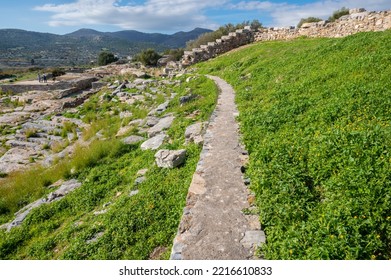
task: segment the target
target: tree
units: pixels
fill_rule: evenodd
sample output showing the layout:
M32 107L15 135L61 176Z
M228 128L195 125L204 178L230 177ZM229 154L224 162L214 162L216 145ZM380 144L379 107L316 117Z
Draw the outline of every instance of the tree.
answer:
M156 66L158 61L161 57L154 49L146 49L148 50L143 50L142 52L137 55L136 54L135 60L141 62L143 65L148 66Z
M309 23L322 21L322 19L314 17L310 17L306 18L302 18L298 24L297 27L299 28L305 23Z
M103 51L99 54L98 59L98 64L99 66L103 66L109 64L118 60L119 59L115 57L113 53L107 51Z
M328 18L329 21L333 22L337 19L338 19L343 16L349 14L349 8L343 7L342 8L333 12L333 15Z
M164 55L168 55L168 56L172 57L172 61L179 61L182 57L184 53L184 49L182 48L178 48L180 49L170 49L165 51L164 54Z

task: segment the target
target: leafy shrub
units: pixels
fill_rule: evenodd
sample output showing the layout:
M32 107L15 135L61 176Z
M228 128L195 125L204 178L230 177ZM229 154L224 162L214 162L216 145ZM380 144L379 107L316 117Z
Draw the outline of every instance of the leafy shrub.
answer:
M341 17L345 15L348 15L349 13L349 8L343 7L342 8L333 12L333 15L328 18L329 21L333 22Z
M106 51L103 51L99 54L98 59L98 65L103 66L109 64L118 60L118 58L114 56L114 54L110 52Z
M306 18L302 18L297 25L297 28L299 28L305 23L310 23L322 21L322 19L314 17L310 17Z
M142 63L143 65L148 66L156 66L158 61L161 57L154 49L146 49L148 50L143 50L142 52L135 56L135 61L138 61Z

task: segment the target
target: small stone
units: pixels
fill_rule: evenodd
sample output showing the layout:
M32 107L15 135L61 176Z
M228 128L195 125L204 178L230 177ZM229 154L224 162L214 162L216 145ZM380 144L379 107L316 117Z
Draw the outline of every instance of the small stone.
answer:
M261 244L266 242L266 240L265 233L261 230L257 230L253 231L249 231L245 232L245 235L241 242L245 247L250 248L256 246L260 246Z
M139 190L134 190L130 192L129 196L131 197L137 195L139 192Z
M135 181L134 185L136 185L136 186L142 183L146 180L146 177L142 176L143 177L138 177Z
M104 232L101 232L97 233L90 239L85 242L88 244L93 243L98 241L99 238L103 236Z
M105 210L97 211L93 212L93 214L97 216L97 215L101 215L106 213L107 211L107 209L103 209Z
M139 170L136 174L136 176L143 176L148 172L148 168L143 169Z
M160 118L152 116L151 116L147 118L146 124L148 127L152 127L156 125L159 122Z
M183 150L159 150L155 155L156 162L158 166L158 167L165 168L174 168L179 166L184 163L186 156L186 150L182 149Z

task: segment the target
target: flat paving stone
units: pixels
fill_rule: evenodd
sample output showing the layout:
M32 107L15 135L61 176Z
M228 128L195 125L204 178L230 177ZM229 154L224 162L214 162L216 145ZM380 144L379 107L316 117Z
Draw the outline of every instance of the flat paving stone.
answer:
M206 131L202 153L188 193L186 205L171 254L171 259L212 259L219 260L254 259L255 249L265 240L263 231L259 228L254 228L254 223L243 213L243 209L250 207L248 200L249 191L242 180L241 166L242 166L241 156L244 150L239 143L238 126L234 116L237 110L234 100L235 96L232 87L223 80L217 77L209 76L219 86L220 92L217 105Z

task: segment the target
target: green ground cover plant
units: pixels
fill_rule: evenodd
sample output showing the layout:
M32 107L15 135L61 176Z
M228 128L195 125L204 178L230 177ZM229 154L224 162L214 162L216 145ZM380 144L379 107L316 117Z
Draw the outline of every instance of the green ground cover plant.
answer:
M244 142L250 154L250 162L247 174L251 179L251 187L256 194L260 213L260 219L267 236L267 242L259 251L268 259L391 259L391 121L391 31L371 33L362 33L339 39L300 39L288 42L264 42L252 45L240 51L231 52L211 61L197 65L200 73L211 73L222 77L235 87L240 115L239 120Z
M161 169L156 166L154 157L155 151L141 151L139 144L125 145L111 133L110 125L101 127L101 133L107 136L106 140L94 140L86 147L77 147L73 158L58 161L51 169L47 169L48 175L36 176L42 170L26 172L18 176L21 187L0 185L1 208L0 217L1 223L11 221L13 213L28 203L51 191L46 187L60 179L69 179L74 178L82 182L82 186L59 201L34 209L19 227L15 227L9 232L0 229L0 259L147 259L152 258L165 259L169 258L172 241L176 233L185 203L187 192L202 148L194 144L184 146L184 133L187 125L199 121L206 121L213 111L217 97L217 89L214 82L204 77L195 77L189 82L185 82L187 76L182 76L180 84L167 86L166 92L178 94L170 102L167 113L173 113L176 117L172 126L168 132L172 140L161 147L174 149L186 148L187 156L185 164L175 169ZM108 106L93 99L89 101L96 106L86 103L80 116L92 110L97 110L97 121L103 120L106 112L99 106ZM186 95L189 87L193 88L193 92L200 97L180 107L179 98ZM145 181L136 186L137 171L148 167ZM46 182L37 182L36 187L28 190L30 176L47 178ZM15 195L11 200L6 197L5 192ZM18 203L25 193L26 201ZM134 190L138 190L137 195L129 195ZM120 105L112 103L113 110Z

